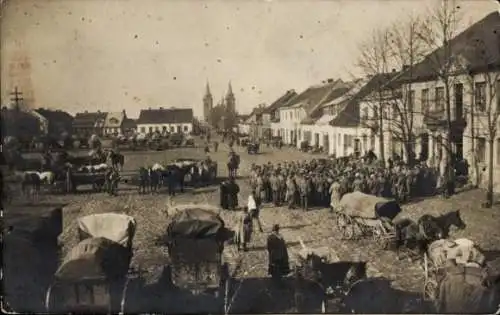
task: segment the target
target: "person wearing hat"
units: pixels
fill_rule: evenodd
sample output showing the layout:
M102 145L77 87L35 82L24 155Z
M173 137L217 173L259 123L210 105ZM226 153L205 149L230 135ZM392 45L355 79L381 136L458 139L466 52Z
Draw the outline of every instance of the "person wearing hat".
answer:
M242 249L246 252L248 248L247 246L251 239L252 234L253 230L253 220L250 212L249 212L247 207L244 207L242 212L239 214L236 228L235 241L238 251Z
M267 247L269 260L268 263L268 273L272 278L276 284L281 285L281 281L282 277L290 273L289 257L285 240L283 238L279 232L280 228L278 224L274 224L272 230L267 239Z

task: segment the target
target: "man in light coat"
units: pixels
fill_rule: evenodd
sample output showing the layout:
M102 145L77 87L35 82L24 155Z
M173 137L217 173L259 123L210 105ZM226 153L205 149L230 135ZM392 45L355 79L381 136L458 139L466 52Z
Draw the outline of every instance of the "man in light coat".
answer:
M259 216L260 204L255 197L256 196L256 192L252 190L251 194L249 195L248 200L247 207L249 212L252 219L256 221L259 228L260 232L263 232L262 224L261 224Z

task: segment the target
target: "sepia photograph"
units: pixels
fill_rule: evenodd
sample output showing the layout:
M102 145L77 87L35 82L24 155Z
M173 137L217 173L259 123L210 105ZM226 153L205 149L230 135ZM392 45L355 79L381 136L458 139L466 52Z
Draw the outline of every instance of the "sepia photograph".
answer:
M500 0L0 0L0 104L1 108L0 203L2 226L1 307L5 313L188 314L296 314L305 313L384 314L391 313L500 314Z

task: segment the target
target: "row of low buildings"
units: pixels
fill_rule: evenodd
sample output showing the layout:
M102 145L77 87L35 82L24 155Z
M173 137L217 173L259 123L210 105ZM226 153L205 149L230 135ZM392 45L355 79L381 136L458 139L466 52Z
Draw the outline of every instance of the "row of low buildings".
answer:
M306 141L312 146L319 146L331 155L346 156L356 152L362 155L371 149L378 157L383 152L386 159L396 154L406 159L406 152L409 147L416 157L437 165L445 153L444 141L448 128L445 112L445 101L450 100L452 136L450 141L453 152L458 158L466 158L470 163L474 155L481 165L487 166L488 152L493 151L496 166L500 166L500 134L494 135L493 148L489 146L490 133L488 128L488 118L497 118L500 112L500 15L496 11L474 24L449 42L456 56L448 87L436 76L432 62L443 52L443 48L437 50L412 67L347 82L329 79L300 93L290 90L270 105L256 107L249 116L240 118L239 131L257 137L280 136L284 143L300 146L301 142ZM463 47L472 47L478 42L484 42L483 54L489 55L487 62L478 59L477 52ZM500 186L500 172L495 173L495 184ZM401 135L410 130L412 137ZM500 119L495 119L496 128L500 123ZM402 140L412 138L411 144ZM447 89L450 97L446 97Z
M155 132L166 133L189 133L193 132L194 118L192 109L178 108L165 108L161 107L154 109L150 108L141 110L138 119L132 119L127 116L125 111L117 112L94 112L84 111L73 116L64 111L41 108L33 110L17 110L4 107L1 114L3 136L14 135L26 137L44 135L50 135L59 136L64 133L86 136L93 134L104 136L109 135L118 135L136 133L151 133Z

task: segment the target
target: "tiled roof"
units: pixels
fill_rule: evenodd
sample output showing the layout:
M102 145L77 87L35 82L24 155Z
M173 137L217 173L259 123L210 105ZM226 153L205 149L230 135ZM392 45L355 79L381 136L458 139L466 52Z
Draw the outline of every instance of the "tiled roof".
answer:
M104 127L109 128L119 128L122 124L126 116L124 111L121 112L111 112L107 113L104 124Z
M291 100L298 95L297 94L294 90L289 90L265 109L265 113L270 113L275 110L281 107L285 107L289 105Z
M49 122L54 121L72 121L73 117L68 113L64 111L58 110L53 110L42 108L40 108L35 110L36 112L46 118Z
M137 127L136 120L129 118L125 118L123 122L123 128L128 129L135 129Z
M394 79L398 77L400 73L395 72L376 75L366 80L359 80L355 86L350 91L345 94L346 97L341 99L337 105L342 107L337 116L330 121L330 125L341 127L351 127L358 126L360 121L360 113L359 102L364 98L376 90L397 84Z
M289 107L303 107L307 114L309 115L313 109L329 95L331 91L337 87L342 81L340 80L335 81L320 85L310 87L300 94L291 100Z
M153 109L141 110L139 117L136 123L138 124L164 124L187 123L192 123L194 117L192 109L176 108L161 108L157 109Z
M500 68L500 13L496 11L489 14L481 20L473 24L451 40L449 42L452 53L455 57L458 64L463 66L465 62L469 71L474 72L483 71L489 68ZM424 81L436 78L436 67L441 64L439 61L444 59L445 48L441 47L428 55L423 61L417 64L401 78L404 81Z
M77 113L74 118L73 121L73 126L76 127L94 127L95 123L99 120L104 120L107 114L106 112L85 112L81 113Z

